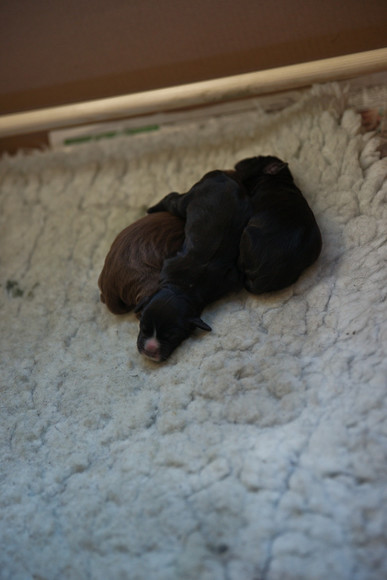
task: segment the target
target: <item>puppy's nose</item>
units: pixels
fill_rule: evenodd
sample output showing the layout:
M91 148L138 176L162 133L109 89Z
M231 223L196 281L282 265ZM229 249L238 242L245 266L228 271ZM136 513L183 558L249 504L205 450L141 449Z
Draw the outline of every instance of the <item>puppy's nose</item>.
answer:
M156 353L159 349L159 343L156 339L152 338L146 341L144 345L146 351L150 353Z
M160 344L157 339L153 338L149 338L151 339L146 340L144 344L144 347L143 354L148 357L154 360L159 360L160 356Z

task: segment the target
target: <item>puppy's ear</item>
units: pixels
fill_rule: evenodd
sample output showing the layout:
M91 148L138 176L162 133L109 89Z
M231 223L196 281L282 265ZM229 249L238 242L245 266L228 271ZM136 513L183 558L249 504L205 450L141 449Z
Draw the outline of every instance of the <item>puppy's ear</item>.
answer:
M212 331L212 328L201 319L202 318L197 317L195 318L191 318L190 321L194 326L203 330L208 331Z
M141 299L135 307L134 309L134 313L139 313L149 302L151 298L150 296L145 296L145 297Z
M278 174L281 171L285 168L288 167L288 163L284 162L280 160L276 160L271 162L265 167L264 172L265 174L274 175Z

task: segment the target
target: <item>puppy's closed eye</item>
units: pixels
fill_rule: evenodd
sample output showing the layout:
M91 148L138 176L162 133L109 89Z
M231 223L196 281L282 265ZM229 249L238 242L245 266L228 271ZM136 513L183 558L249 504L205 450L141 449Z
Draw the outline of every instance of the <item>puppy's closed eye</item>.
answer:
M164 340L173 342L175 340L179 339L181 334L179 331L175 330L170 330L160 333L160 338L162 338Z
M140 325L141 332L146 336L152 336L154 333L154 329L153 324L147 323L143 323L143 321Z

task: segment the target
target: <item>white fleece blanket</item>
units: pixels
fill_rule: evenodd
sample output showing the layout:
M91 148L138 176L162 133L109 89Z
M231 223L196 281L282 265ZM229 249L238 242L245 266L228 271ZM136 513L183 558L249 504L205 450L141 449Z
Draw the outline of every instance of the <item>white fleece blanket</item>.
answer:
M314 87L297 104L271 116L257 110L162 129L157 132L0 160L1 266L0 578L16 580L118 580L380 580L387 577L386 356L386 188L387 158L380 160L375 136L360 134L360 120L336 85ZM197 333L180 346L166 364L156 365L136 353L137 319L132 315L114 317L99 300L97 278L115 234L144 213L144 208L172 190L185 191L209 169L232 167L239 159L258 154L272 154L285 159L315 213L322 232L324 246L320 259L294 286L278 294L256 297L243 292L211 305L201 316L213 327L212 333Z

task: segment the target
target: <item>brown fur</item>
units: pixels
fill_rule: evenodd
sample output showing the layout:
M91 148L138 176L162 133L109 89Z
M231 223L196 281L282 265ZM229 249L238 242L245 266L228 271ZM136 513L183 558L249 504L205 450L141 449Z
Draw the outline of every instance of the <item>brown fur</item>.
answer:
M98 284L101 291L101 301L115 314L123 314L129 312L144 298L153 294L158 290L160 273L165 259L174 256L181 248L184 242L184 220L165 212L160 212L141 218L123 230L115 239L105 260L104 266L98 280Z

